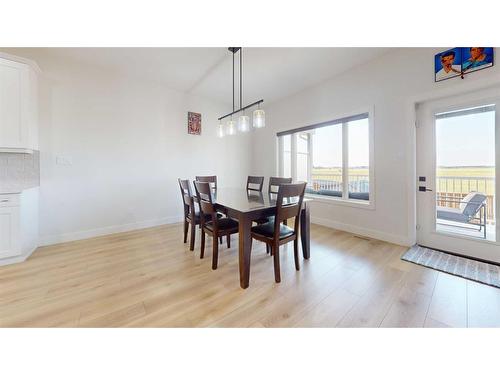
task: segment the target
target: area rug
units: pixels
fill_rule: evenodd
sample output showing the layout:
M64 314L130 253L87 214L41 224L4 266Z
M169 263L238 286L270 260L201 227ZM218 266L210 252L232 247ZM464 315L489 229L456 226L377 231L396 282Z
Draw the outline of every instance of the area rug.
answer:
M450 254L417 245L415 245L406 252L401 258L403 260L467 279L495 287L500 288L500 266Z

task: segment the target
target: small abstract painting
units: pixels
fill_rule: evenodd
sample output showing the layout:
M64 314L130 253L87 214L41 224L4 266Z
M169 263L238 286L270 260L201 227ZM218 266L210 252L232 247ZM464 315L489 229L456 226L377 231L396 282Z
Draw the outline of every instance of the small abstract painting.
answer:
M192 112L188 112L188 134L199 135L201 135L201 114L199 113Z

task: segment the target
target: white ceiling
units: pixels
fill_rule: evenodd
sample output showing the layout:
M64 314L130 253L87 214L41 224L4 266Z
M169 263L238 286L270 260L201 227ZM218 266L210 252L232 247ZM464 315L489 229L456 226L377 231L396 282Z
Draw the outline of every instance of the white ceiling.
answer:
M160 81L169 87L178 90L208 97L230 104L232 92L232 56L225 46L216 48L63 48L51 49L50 53L123 72L144 78ZM389 51L389 48L243 48L243 103L246 104L262 98L267 103L289 96L352 68L368 62ZM237 83L239 78L237 69ZM238 54L235 59L238 63Z

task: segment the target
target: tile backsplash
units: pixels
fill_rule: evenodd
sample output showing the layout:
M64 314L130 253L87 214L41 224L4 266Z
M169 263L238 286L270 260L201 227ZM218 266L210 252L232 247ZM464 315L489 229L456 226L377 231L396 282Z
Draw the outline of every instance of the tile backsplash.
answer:
M0 193L15 193L33 187L39 186L40 182L40 172L39 151L33 151L33 154L11 153L0 153Z

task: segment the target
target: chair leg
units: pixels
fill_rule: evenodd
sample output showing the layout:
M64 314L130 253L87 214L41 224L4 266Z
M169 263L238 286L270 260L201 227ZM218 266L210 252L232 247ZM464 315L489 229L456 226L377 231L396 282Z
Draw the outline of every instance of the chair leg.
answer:
M287 219L285 219L284 221L283 219L283 224L286 225L287 225Z
M266 253L269 254L270 252L270 248L269 244L266 243Z
M200 259L203 259L204 255L205 245L205 233L203 229L202 228L201 235L201 240L200 255Z
M274 255L274 269L275 279L276 283L280 283L281 280L280 275L280 267L279 250L279 246L276 247L276 248L273 246L270 248Z
M184 243L188 242L187 241L188 229L189 222L188 224L187 220L184 220Z
M227 247L230 248L231 246L231 242L229 233L226 238L227 240Z
M195 239L196 228L196 224L192 223L191 226L190 246L190 250L193 251L194 251Z
M222 237L219 237L220 244L224 243L223 242L223 241Z
M299 259L298 252L298 241L297 237L294 241L294 253L295 267L298 272L300 269Z
M213 245L212 264L212 269L215 270L217 269L218 261L218 247L219 243L218 242L214 232ZM221 239L223 238L221 237L220 237Z

